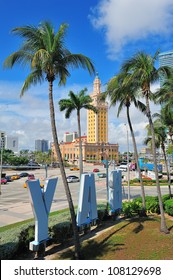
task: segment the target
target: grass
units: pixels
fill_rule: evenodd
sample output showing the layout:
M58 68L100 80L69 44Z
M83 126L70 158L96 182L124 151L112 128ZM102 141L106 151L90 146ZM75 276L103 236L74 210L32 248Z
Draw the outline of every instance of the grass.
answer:
M167 225L171 233L166 235L160 232L160 218L154 215L146 218L136 218L124 220L121 220L121 222L112 222L107 223L108 228L100 233L97 237L86 240L82 242L82 248L81 252L84 259L89 260L169 260L173 260L173 220L167 220ZM72 259L73 253L73 249L71 248L55 254L53 259Z
M35 223L34 218L30 218L32 219L29 219L19 222L12 224L7 225L2 227L0 227L0 233L10 229L14 229L22 225L25 225L31 222L33 222L33 224ZM68 209L63 209L61 210L55 211L50 213L49 216L49 217L53 217L59 215L61 213L65 213L69 211Z

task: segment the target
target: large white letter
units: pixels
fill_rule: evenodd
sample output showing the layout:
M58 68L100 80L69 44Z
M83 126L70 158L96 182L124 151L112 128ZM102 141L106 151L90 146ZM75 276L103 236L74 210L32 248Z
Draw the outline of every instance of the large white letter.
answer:
M120 210L122 207L122 174L120 170L114 170L109 173L109 203L111 210L111 212L115 212L116 210Z
M41 189L39 180L31 180L27 182L32 207L35 219L35 239L33 243L37 246L40 242L45 241L49 238L48 235L48 217L50 210L58 178L47 179L46 181L43 189Z
M79 198L77 214L77 225L80 226L86 224L88 224L93 221L97 219L98 215L97 214L96 195L95 185L94 174L82 174L81 177L80 187Z

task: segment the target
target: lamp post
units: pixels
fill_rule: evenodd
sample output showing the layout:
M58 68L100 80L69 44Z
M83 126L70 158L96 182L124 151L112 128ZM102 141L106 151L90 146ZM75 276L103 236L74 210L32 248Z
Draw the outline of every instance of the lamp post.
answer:
M130 201L130 176L129 161L129 137L127 124L125 124L126 128L127 136L127 174L128 188L128 201Z
M1 153L0 158L0 196L2 192L1 191L1 185L2 171L2 160L3 148L2 143L2 139L1 137L0 142Z
M108 183L109 185L108 178L108 170L109 166L108 161L108 156L106 152L105 151L104 147L104 143L102 143L101 148L102 152L101 150L101 160L104 165L104 166L106 169L106 183L107 199L107 204L106 208L108 211L108 202L109 198L108 195L109 197L108 190Z

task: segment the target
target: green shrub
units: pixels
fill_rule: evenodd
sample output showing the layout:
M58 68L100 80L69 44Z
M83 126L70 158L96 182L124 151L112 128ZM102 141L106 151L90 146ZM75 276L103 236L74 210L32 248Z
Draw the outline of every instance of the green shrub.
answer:
M31 223L29 222L25 225L21 225L17 227L12 228L5 231L1 232L0 241L0 259L12 259L12 258L16 253L21 251L26 249L27 240L25 243L23 237L26 235L26 241L27 239L27 234L25 234L27 231L27 230L31 225Z
M168 199L170 200L166 200L164 206L165 204L165 211L168 215L173 216L173 199Z
M145 197L146 207L146 211L150 213L155 213L159 214L160 212L159 204L158 199L158 197L148 196ZM142 206L142 199L143 198L140 197L136 198L133 200L135 204L136 203L141 203L141 208Z
M123 202L122 207L122 214L127 218L129 218L133 216L132 207L131 206L131 202Z
M50 237L52 237L54 242L61 243L61 244L65 243L68 239L72 237L73 233L72 226L70 222L68 221L64 221L66 222L63 222L56 224L50 228L49 227L49 231Z
M142 209L142 203L138 202L133 201L129 202L123 202L122 207L122 212L126 218L129 218L135 215L140 214L140 213Z
M34 241L34 229L35 231L34 222L26 221L15 225L11 225L10 229L1 229L0 244L0 259L5 260L9 259L13 259L17 255L24 251L28 252L29 248L29 242ZM53 242L63 243L67 240L72 237L73 233L70 214L69 210L63 210L58 212L50 214L49 221L49 235ZM106 204L101 204L103 205L98 205L98 215L99 219L103 219L105 215L106 211Z
M170 195L168 194L166 194L162 196L162 200L164 208L165 210L165 202L170 199ZM173 198L173 195L171 195L171 198Z

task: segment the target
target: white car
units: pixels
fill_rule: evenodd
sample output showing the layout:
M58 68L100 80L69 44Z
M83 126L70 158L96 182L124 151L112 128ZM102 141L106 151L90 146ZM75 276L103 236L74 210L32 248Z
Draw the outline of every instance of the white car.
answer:
M118 170L119 169L122 171L127 171L128 167L128 165L126 164L120 164L122 165L118 166Z
M75 182L79 182L80 181L79 177L78 177L74 175L71 175L67 177L67 182L70 183Z

